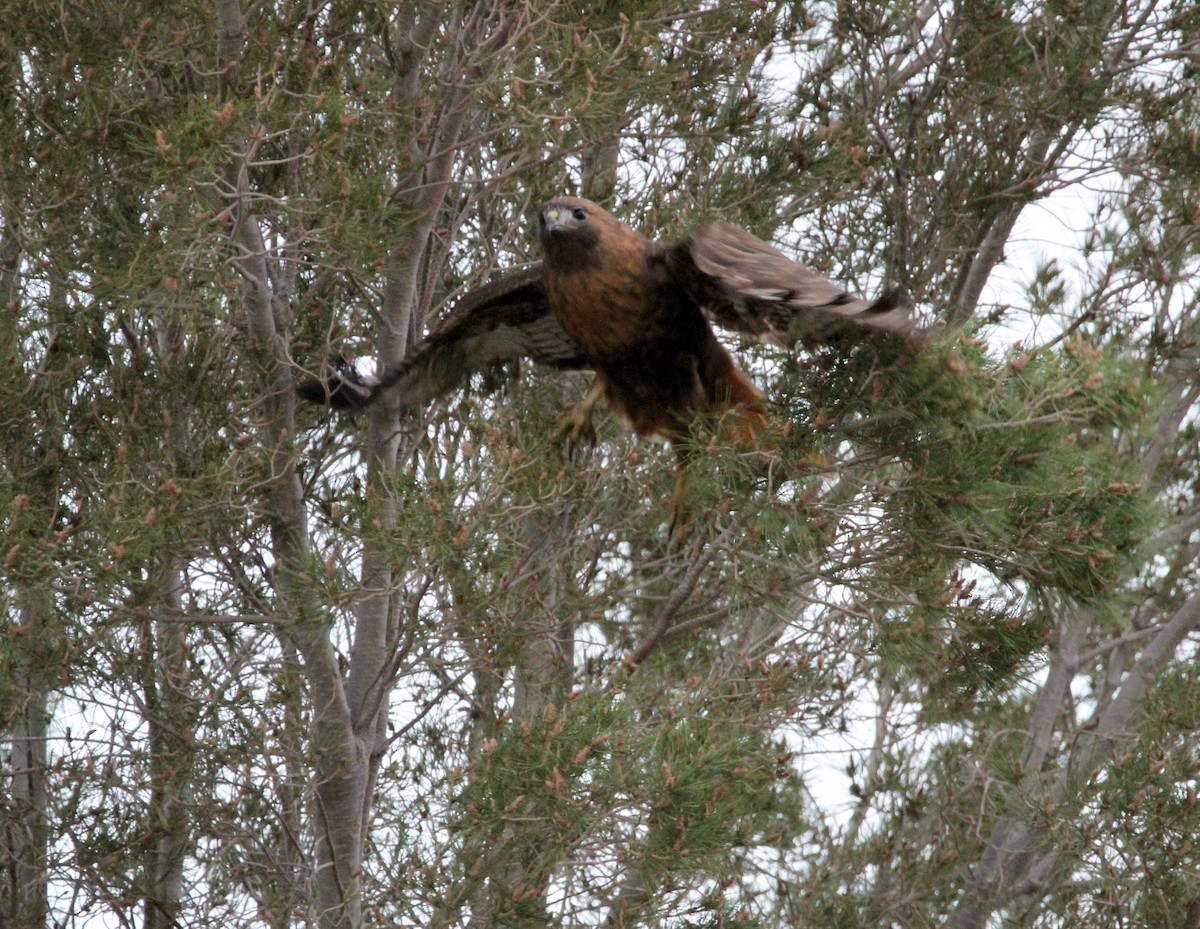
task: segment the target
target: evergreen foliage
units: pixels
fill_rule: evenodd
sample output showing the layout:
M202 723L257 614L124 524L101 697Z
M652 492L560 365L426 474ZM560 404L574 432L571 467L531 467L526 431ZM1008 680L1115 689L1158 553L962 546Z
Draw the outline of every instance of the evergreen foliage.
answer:
M265 926L1062 927L1195 926L1200 912L1196 759L1198 292L1197 11L1149 2L758 4L243 4L9 4L0 43L0 560L0 925ZM470 286L535 257L529 220L539 202L564 192L588 194L646 233L670 238L706 220L732 220L866 294L898 281L931 329L924 349L890 340L740 350L771 400L772 425L759 446L734 448L717 421L699 436L689 479L695 525L685 541L666 537L674 454L604 421L590 458L570 461L549 438L587 380L521 365L421 411L381 403L357 423L297 404L294 383L337 355L389 365Z

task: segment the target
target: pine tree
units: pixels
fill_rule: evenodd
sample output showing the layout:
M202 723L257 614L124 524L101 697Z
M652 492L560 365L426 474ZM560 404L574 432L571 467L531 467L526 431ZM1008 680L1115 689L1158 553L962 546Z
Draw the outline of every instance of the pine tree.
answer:
M1197 914L1193 653L1200 612L1196 583L1197 107L1192 90L1199 13L1146 3L737 5L508 3L257 7L224 0L173 7L26 4L8 11L0 56L0 265L3 584L0 926L111 920L133 925L726 926L1190 926ZM415 412L385 401L357 422L297 404L295 383L337 355L394 364L465 290L536 256L529 221L539 203L561 192L588 194L646 233L667 238L717 218L740 224L867 295L898 281L934 334L922 353L886 341L740 350L771 399L773 424L761 447L730 450L715 427L689 475L697 525L683 545L667 542L673 456L605 421L590 459L568 460L550 437L585 380L528 366L477 377L470 389ZM1002 291L1031 238L1057 240L1064 248ZM1084 191L1090 217L1054 216L1071 191Z

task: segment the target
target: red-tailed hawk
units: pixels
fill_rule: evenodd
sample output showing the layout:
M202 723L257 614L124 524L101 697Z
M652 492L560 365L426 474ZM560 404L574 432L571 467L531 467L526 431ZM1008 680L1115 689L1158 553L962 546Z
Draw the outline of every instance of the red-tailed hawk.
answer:
M682 471L692 425L703 414L731 412L741 436L756 436L766 422L767 408L762 394L715 336L712 324L789 348L801 338L849 328L913 334L913 323L894 290L876 301L864 301L741 229L722 223L705 225L678 242L655 242L641 235L589 200L565 197L548 202L538 213L543 262L496 278L461 298L450 314L393 369L368 379L344 365L300 386L304 398L344 410L362 410L384 391L395 391L403 404L420 406L453 389L493 362L524 356L555 367L594 369L596 378L562 431L573 443L591 437L592 408L601 398L640 435L661 437L677 444ZM677 486L673 516L677 524L682 514L682 478Z

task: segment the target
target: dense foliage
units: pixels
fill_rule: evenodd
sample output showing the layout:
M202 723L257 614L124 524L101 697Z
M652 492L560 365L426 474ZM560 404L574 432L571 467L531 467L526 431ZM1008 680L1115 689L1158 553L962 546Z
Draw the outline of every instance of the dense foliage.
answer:
M603 3L243 4L36 3L9 4L0 43L0 378L2 618L0 629L0 926L482 926L1195 927L1200 916L1196 738L1198 346L1200 10L1146 0L1046 3ZM297 404L295 382L338 354L392 364L463 290L534 256L529 218L543 199L583 192L656 237L719 218L739 223L865 294L899 281L934 334L924 352L886 340L740 351L772 400L773 424L759 447L731 450L714 422L689 475L696 523L683 542L666 536L673 456L606 423L590 459L568 461L550 438L586 379L522 366L417 412L382 403L357 422Z

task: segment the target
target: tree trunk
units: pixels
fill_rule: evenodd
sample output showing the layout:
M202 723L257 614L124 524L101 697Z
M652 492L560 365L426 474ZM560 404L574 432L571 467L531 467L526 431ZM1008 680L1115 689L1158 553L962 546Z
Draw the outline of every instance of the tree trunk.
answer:
M50 602L39 592L25 589L19 593L19 623L25 642L34 646L17 659L10 687L14 695L9 742L11 747L10 802L4 811L3 844L5 877L0 878L0 925L14 929L31 929L48 925L47 868L48 855L47 796L47 731L49 712L50 677L54 669L46 666L45 655L36 643L52 633L53 614Z
M146 830L148 838L145 868L145 929L172 929L177 925L185 892L184 873L185 857L192 848L191 807L195 743L193 732L197 704L190 691L186 624L177 621L157 622L147 616L143 649L147 666L144 689L148 729L151 786ZM178 571L161 568L147 584L155 605L175 617L182 615L182 580Z

